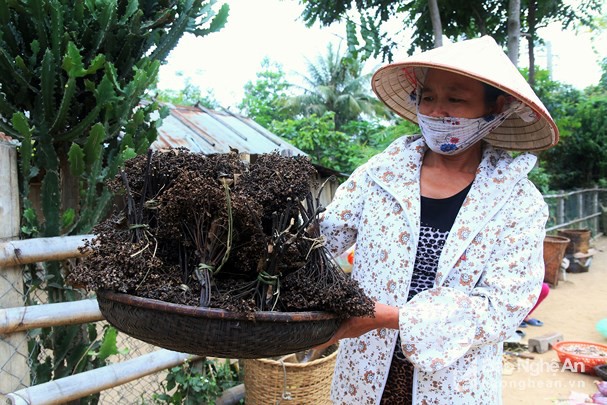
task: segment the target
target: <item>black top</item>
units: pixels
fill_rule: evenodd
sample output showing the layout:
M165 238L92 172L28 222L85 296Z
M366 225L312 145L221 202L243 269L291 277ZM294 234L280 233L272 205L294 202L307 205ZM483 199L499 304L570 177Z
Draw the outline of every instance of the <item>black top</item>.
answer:
M421 220L420 235L417 250L416 259L409 292L408 301L418 293L422 291L433 287L439 259L443 248L458 213L471 187L471 184L456 194L450 197L442 199L436 199L421 196Z
M435 199L422 196L421 199L421 221L423 227L425 225L431 227L436 228L442 231L449 231L453 225L456 217L472 185L471 182L468 186L456 194L450 197L442 199Z

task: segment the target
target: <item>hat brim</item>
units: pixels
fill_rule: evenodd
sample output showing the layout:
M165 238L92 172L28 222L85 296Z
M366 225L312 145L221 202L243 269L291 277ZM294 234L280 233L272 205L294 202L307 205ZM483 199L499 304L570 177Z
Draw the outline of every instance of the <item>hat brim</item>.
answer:
M530 122L513 113L498 127L487 135L484 139L496 147L514 151L537 151L547 149L557 144L559 137L558 128L546 108L536 95L524 78L491 37L487 36L434 49L409 58L402 62L386 65L374 73L372 80L372 88L379 99L398 115L417 124L416 100L411 95L416 88L420 71L424 68L441 69L475 79L495 87L525 103L536 114L536 119ZM475 59L474 55L484 55Z

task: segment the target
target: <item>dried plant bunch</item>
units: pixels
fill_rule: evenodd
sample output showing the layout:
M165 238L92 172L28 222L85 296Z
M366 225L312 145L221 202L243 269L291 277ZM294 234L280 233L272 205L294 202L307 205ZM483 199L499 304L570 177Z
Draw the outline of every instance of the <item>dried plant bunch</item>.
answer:
M108 184L116 194L123 196L123 204L115 209L114 214L94 228L95 240L83 248L90 252L73 270L67 279L73 284L90 290L107 289L180 304L205 306L242 312L261 311L300 311L319 310L332 311L342 317L372 315L373 304L356 283L344 274L328 252L318 231L318 215L323 209L310 191L315 184L317 172L307 157L284 157L277 153L257 155L251 163L242 161L237 153L209 155L196 154L182 148L163 152L157 151L128 160L122 172Z

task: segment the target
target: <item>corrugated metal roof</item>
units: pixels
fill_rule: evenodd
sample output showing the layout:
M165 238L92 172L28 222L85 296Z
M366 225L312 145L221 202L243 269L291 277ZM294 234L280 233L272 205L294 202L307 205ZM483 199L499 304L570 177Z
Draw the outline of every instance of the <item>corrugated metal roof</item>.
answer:
M286 142L249 118L240 115L227 110L222 112L211 110L201 106L169 106L170 115L164 119L158 133L158 139L152 144L153 148L161 149L165 148L184 147L194 152L199 152L207 154L216 153L226 153L235 148L242 153L257 154L278 151L283 154L290 155L307 155L302 151Z

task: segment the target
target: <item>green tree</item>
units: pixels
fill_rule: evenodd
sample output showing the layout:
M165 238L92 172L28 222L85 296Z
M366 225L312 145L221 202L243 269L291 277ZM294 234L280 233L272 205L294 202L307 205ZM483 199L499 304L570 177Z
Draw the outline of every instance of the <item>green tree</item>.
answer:
M595 94L582 100L578 107L577 115L580 123L579 128L561 141L557 147L546 152L545 160L552 175L553 189L571 189L594 186L607 177L607 93L601 95Z
M351 140L351 146L349 150L350 155L347 159L350 165L348 173L364 163L373 156L381 152L389 146L392 142L401 137L419 134L419 126L401 118L397 118L392 122L387 125L376 122L362 121L352 121L346 124L342 129L348 135Z
M284 138L296 147L307 153L313 162L340 172L349 172L352 168L349 160L351 143L348 135L335 129L335 121L333 112L327 112L320 117L313 114L307 117L296 119L289 119L282 121L273 121L273 127L276 134Z
M408 51L410 55L415 49L431 49L436 45L429 0L404 0L399 1L381 0L362 0L358 2L325 0L302 0L305 6L302 17L309 26L317 22L326 26L345 19L347 27L347 38L350 52L358 51L363 60L371 56L376 57L381 55L384 60L392 60L392 51L397 46L408 45L394 42L393 37L401 36L408 29L413 29ZM506 11L507 2L498 0L484 1L477 0L473 1L442 0L439 7L439 15L443 34L449 38L472 37L486 34L491 35L499 41L506 41L505 23L499 24L507 18ZM390 20L397 20L402 30L395 33L389 33L384 23ZM358 18L350 17L357 14Z
M293 114L286 106L286 100L288 97L288 91L291 86L286 80L285 74L280 65L271 62L268 58L264 58L261 65L262 71L256 74L257 78L255 82L247 82L244 87L244 97L238 107L247 116L266 128L272 131L272 122L284 120L293 116Z
M170 103L174 105L187 106L201 105L207 108L213 109L217 109L219 105L212 90L207 90L206 94L203 95L200 87L192 83L190 77L185 79L184 87L180 90L167 89L165 90L155 90L156 96L156 100L161 102Z
M323 102L324 95L338 91L325 91L327 87L341 89L350 89L369 85L369 77L360 74L360 65L345 57L337 58L331 55L328 68L326 59L319 58L321 67L310 64L313 72L307 80L305 89L312 89L304 96L291 96L290 91L298 86L287 81L281 67L270 63L267 59L262 62L262 71L257 74L257 81L246 83L244 98L238 107L249 117L310 155L313 162L341 172L348 173L372 156L385 148L391 141L404 134L417 133L417 126L396 118L397 125L386 127L371 120L373 116L360 114L348 116L340 129L336 127L335 111L331 111ZM354 85L341 85L341 81L349 82L351 73L346 67L355 65ZM379 106L381 117L387 115L383 106L375 101ZM325 88L315 89L316 81ZM304 101L310 101L311 105L306 105ZM339 96L327 98L333 99Z
M335 129L334 112L325 112L321 117L314 115L301 118L295 118L273 122L273 129L275 133L306 153L310 156L312 162L342 173L348 174L376 154L385 149L388 145L399 137L418 133L418 126L399 118L394 125L385 126L377 122L363 121L351 121L345 124L341 131Z
M335 51L329 43L326 55L318 57L316 64L308 61L307 67L308 73L303 76L304 84L300 87L304 93L291 97L288 104L295 112L304 116L322 116L327 112L333 112L336 130L340 130L342 126L348 122L359 120L365 115L369 117L378 116L388 117L388 110L377 98L372 95L370 85L370 74L362 74L363 64L357 59L341 54L339 50Z
M552 22L560 22L563 30L579 24L589 26L593 26L593 15L603 7L603 1L587 0L579 3L577 9L561 0L523 0L521 10L523 14L522 21L522 29L526 32L526 36L528 44L529 70L529 74L528 81L533 88L535 84L535 43L542 42L538 35L537 30L547 25Z
M432 19L428 0L402 0L398 1L382 0L361 0L354 2L347 0L301 0L305 7L301 16L308 26L318 23L327 26L342 20L346 20L346 32L350 53L358 52L363 60L371 56L376 57L381 55L384 60L392 60L392 52L397 44L386 30L386 21L393 19L398 20L403 31L395 35L402 34L405 29L414 29L409 45L408 54L413 53L415 49L427 50L433 48L435 43ZM452 40L476 37L482 35L491 35L499 43L507 45L507 33L509 0L470 1L452 0L442 0L440 4L439 11L443 34ZM554 21L561 22L563 29L582 24L592 24L592 17L603 5L603 0L586 0L578 3L577 8L560 0L521 0L520 15L521 30L526 33L529 43L530 66L534 67L534 45L541 41L537 33L538 29ZM359 17L355 20L352 11L357 12ZM530 79L532 84L534 78L532 69Z
M578 170L574 167L566 168L571 164L563 160L563 147L567 143L566 139L571 136L577 137L581 126L579 108L585 99L584 92L577 89L570 85L555 81L550 78L550 72L539 68L536 72L536 82L535 89L538 96L550 112L559 129L560 135L560 140L556 147L537 153L539 158L537 165L530 174L530 178L543 193L548 193L552 190L563 189L564 185L570 182L569 180L564 181L563 173L567 178L570 173L577 178L579 174L572 174ZM529 74L529 69L520 69L521 73L527 78Z
M602 90L607 91L607 57L603 59L602 64L602 74L597 87Z
M552 80L548 70L540 69L536 71L536 82L535 89L536 93L548 110L558 126L561 138L565 138L579 128L579 119L577 116L578 106L583 97L583 92L567 84ZM529 69L519 69L525 78L529 78Z
M22 224L25 237L88 233L106 211L112 196L104 186L105 180L115 175L124 160L146 150L155 139L158 122L150 117L159 109L156 103L139 104L146 90L155 81L160 65L185 31L200 36L219 30L224 24L228 13L227 4L216 11L215 1L113 0L83 1L38 0L34 1L0 1L0 116L0 129L20 142L20 192L24 210ZM80 325L46 328L29 341L34 375L32 380L38 383L73 374L94 366L84 360L95 335ZM82 293L65 285L61 262L47 262L42 272L32 266L25 282L30 292L43 286L50 303L81 299ZM34 179L41 180L39 213L30 199L30 182Z
M544 95L541 100L551 106L562 134L562 138L557 146L540 154L543 167L551 175L551 189L568 189L594 186L607 178L607 86L601 81L598 85L590 87L581 92L567 86L554 89L549 96ZM607 59L603 64L603 71L607 73Z

